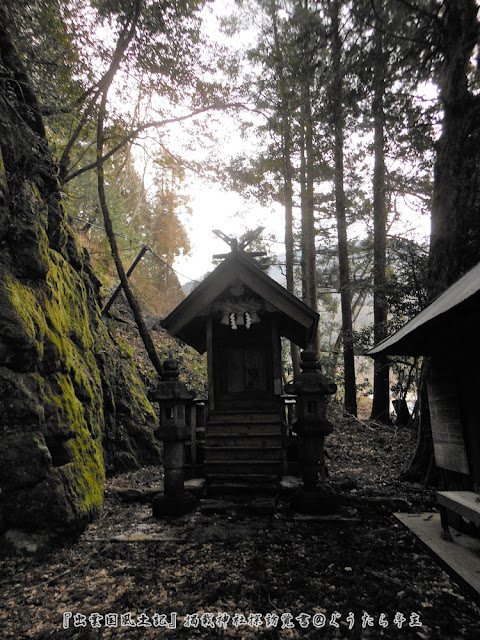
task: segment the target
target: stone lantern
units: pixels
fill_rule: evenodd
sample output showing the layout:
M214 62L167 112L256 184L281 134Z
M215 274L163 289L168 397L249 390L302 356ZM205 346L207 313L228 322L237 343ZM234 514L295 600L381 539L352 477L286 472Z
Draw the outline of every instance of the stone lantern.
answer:
M292 383L286 386L286 392L296 394L296 416L295 429L300 439L300 461L302 470L304 486L295 497L293 506L299 511L310 513L320 513L331 509L328 505L329 500L325 490L325 473L324 442L325 436L332 432L333 426L326 416L326 410L328 402L328 396L336 392L337 386L326 378L321 371L321 367L317 353L311 349L305 349L301 355L301 372Z
M154 517L160 517L166 515L182 515L192 510L196 503L194 497L185 491L184 480L185 442L190 434L190 430L186 423L186 407L193 401L193 395L186 387L184 383L178 380L178 363L174 358L168 358L163 364L163 377L149 393L150 401L159 403L160 423L156 435L164 444L164 493L156 496L152 503Z

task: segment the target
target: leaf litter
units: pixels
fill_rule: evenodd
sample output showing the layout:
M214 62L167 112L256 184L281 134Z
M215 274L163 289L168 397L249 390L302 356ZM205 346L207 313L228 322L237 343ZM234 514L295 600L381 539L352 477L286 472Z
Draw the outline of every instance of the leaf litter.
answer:
M286 638L353 638L480 639L479 609L422 549L419 541L392 516L392 506L398 498L411 512L433 510L433 492L420 486L395 481L412 447L413 433L387 426L372 426L352 419L344 419L327 441L329 481L334 488L358 500L353 521L335 524L295 521L287 500L280 501L274 514L267 517L238 512L205 515L199 510L177 519L153 520L149 505L120 503L113 489L121 487L149 488L161 482L161 469L150 467L108 479L103 515L77 540L39 555L3 558L0 585L2 596L0 619L2 638L62 639L117 638L193 638L228 637L249 639ZM123 622L138 626L104 625L106 614L128 615ZM120 534L145 533L133 542L119 539ZM84 616L86 626L76 626L68 614ZM230 617L222 628L222 614ZM95 628L91 623L100 619L102 624ZM421 622L421 626L410 626L412 620ZM172 622L172 612L176 613L175 629Z

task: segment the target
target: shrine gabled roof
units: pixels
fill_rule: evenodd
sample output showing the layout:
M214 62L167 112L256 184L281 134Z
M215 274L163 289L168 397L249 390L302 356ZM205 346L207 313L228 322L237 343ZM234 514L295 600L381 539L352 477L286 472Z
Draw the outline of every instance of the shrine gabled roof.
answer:
M285 336L303 348L312 341L316 331L319 317L317 313L265 273L252 258L242 251L238 250L231 253L161 322L162 326L170 333L190 345L202 353L206 350L206 322L205 309L216 300L235 282L240 281L259 297L266 301L279 315L278 327L280 335Z
M367 355L375 357L381 354L400 355L430 355L435 352L440 352L449 346L458 349L458 342L467 336L462 336L462 330L471 325L472 321L476 322L480 308L480 262L437 297L427 307L395 333L377 344L374 348L368 351Z

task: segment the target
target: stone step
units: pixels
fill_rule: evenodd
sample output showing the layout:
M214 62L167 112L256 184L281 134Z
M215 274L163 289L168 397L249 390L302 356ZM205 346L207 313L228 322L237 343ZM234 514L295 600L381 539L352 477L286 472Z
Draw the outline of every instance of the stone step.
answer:
M277 423L246 423L242 422L232 423L222 423L218 422L208 423L206 436L207 440L212 436L220 436L224 435L235 436L239 436L243 435L252 436L260 434L264 435L281 434L281 424L278 419Z
M210 413L208 420L209 424L218 423L226 424L231 423L240 423L244 424L255 423L280 423L280 413L277 411L215 411Z
M256 448L279 447L281 446L281 435L278 433L259 433L237 435L226 433L213 435L209 434L207 441L207 448L226 447L241 447Z
M242 483L252 487L257 487L267 483L272 483L279 487L280 477L276 474L267 474L263 473L244 475L239 474L234 471L231 471L227 473L217 473L210 476L212 480L223 484L234 483Z
M212 483L208 490L208 497L211 498L229 497L235 499L241 498L249 500L250 498L261 499L268 496L270 500L276 501L276 497L278 493L278 488L276 482L267 482L254 487L250 484L243 482L237 482L225 483Z
M259 475L257 474L276 475L280 476L282 471L282 462L279 460L250 460L237 460L205 461L205 471L208 479L213 475L222 474L230 474L240 476L246 476L252 474Z
M279 481L277 476L265 475L238 476L231 474L218 474L211 476L209 485L207 491L207 495L212 497L217 496L276 496L279 491Z
M271 494L255 495L249 495L245 493L240 494L236 493L231 494L217 493L206 499L200 501L200 507L201 513L205 515L216 514L225 514L229 513L238 515L240 514L263 515L273 515L276 510L277 501L275 495ZM242 499L239 501L239 495Z
M216 473L213 477L215 478L215 482L227 483L232 482L241 482L250 486L255 487L265 483L271 482L278 485L280 481L278 474L260 473L252 473L247 476L239 474L232 471L229 473Z
M277 488L273 485L262 485L256 488L243 483L239 483L225 484L221 483L217 484L215 483L210 486L207 495L212 498L221 496L244 497L254 496L258 498L262 496L277 496Z
M205 446L205 462L207 463L214 461L239 461L243 460L254 461L272 461L270 460L280 461L282 456L282 447L273 447L234 446L220 447Z

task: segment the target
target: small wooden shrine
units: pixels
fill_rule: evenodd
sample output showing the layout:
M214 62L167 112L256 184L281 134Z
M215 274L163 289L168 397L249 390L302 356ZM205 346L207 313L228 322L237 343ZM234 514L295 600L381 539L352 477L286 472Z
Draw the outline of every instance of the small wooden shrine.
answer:
M279 477L282 472L284 457L284 420L282 371L280 338L284 336L304 349L317 332L318 314L266 274L252 256L232 241L232 250L215 270L202 282L162 322L163 327L201 353L207 352L208 382L208 416L205 449L205 467L207 476L218 481L239 478Z
M383 354L428 356L427 388L436 466L440 469L442 489L437 495L442 511L444 530L447 524L444 507L480 525L480 427L477 395L480 384L480 343L478 329L480 325L480 263L447 289L419 314L397 332L374 347L368 354L374 357Z

